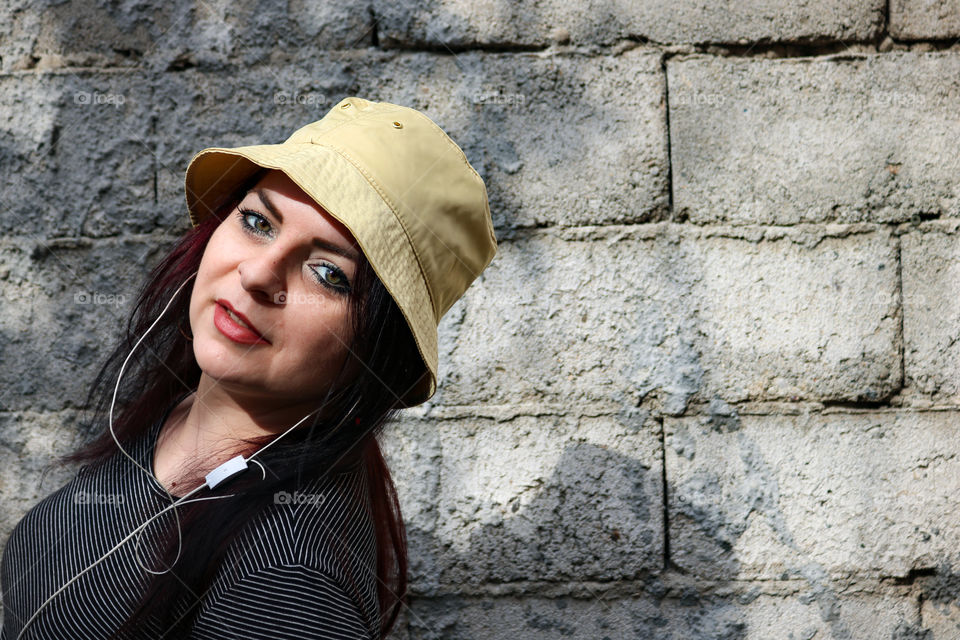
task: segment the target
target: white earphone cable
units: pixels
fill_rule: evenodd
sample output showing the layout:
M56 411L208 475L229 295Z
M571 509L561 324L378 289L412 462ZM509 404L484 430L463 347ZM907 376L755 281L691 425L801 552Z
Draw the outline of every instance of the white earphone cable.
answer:
M172 504L166 507L132 531L112 548L97 560L81 571L53 593L47 599L22 626L17 638L19 640L29 625L54 598L87 572L95 567L111 555L125 543L161 515L183 503L228 498L234 495L217 496L188 500L186 499L207 485L201 485Z
M102 562L132 538L136 537L136 549L134 555L143 570L155 575L160 575L171 570L179 559L182 549L182 531L177 507L186 503L228 498L236 494L189 499L193 495L206 488L212 489L246 469L249 462L259 465L264 480L267 473L263 465L254 458L305 421L309 417L318 412L319 408L310 412L289 428L245 459L240 455L222 464L208 474L205 482L177 500L159 481L153 473L142 465L123 448L113 428L113 412L122 376L130 359L135 351L169 308L176 296L197 272L194 272L179 286L157 318L135 344L121 366L115 387L108 415L108 429L120 452L145 474L171 500L171 504L152 516L131 532L97 560L81 571L49 596L24 624L17 636L19 640L29 625L54 598L82 576ZM177 528L177 553L171 565L165 571L155 571L145 566L139 556L139 538L148 525L172 508L176 520ZM348 412L348 417L356 408L359 399ZM338 431L342 423L330 432Z

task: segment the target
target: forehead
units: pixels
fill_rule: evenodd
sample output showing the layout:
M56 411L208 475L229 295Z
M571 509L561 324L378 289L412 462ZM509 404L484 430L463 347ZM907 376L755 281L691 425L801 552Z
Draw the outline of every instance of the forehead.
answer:
M269 170L253 187L247 197L256 197L256 190L263 190L269 199L278 209L282 216L286 210L294 208L301 209L311 209L326 222L329 227L346 243L352 246L356 246L352 235L348 228L330 214L307 194L291 179L284 173L278 170Z

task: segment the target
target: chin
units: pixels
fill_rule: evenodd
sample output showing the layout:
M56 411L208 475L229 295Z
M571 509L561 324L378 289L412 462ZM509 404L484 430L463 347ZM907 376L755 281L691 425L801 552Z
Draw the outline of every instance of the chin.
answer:
M250 366L242 364L244 359L251 359L250 354L245 354L232 348L232 345L223 344L215 337L203 337L195 335L193 343L193 354L198 367L206 374L214 379L226 381L239 375Z

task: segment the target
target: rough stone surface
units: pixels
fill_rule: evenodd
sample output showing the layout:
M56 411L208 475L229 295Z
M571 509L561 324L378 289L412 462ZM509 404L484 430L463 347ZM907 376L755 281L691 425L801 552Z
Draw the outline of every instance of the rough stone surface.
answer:
M0 221L17 226L18 232L46 236L103 236L164 230L178 233L188 227L183 198L183 175L191 156L202 148L283 141L292 131L323 116L331 106L348 94L401 103L423 109L459 143L486 182L496 227L640 222L666 218L669 197L663 81L658 53L639 49L617 56L602 56L587 64L571 56L394 54L333 51L302 65L251 69L239 85L233 72L136 73L132 70L111 73L69 72L0 76L0 161L8 168L0 178L5 204ZM528 127L530 121L551 122L550 128Z
M591 238L567 240L555 232L545 231L501 243L497 257L461 301L452 307L441 323L441 384L437 401L445 404L567 403L626 403L636 387L636 394L663 393L664 403L679 410L699 387L702 374L696 350L694 322L682 301L690 295L691 278L683 264L670 264L672 247L666 250L651 235L610 233Z
M945 39L960 37L960 0L934 0L923 2L907 0L892 0L889 4L889 30L891 35L899 40Z
M164 78L163 90L157 92L159 191L162 210L182 210L183 173L192 154L204 147L280 142L296 129L319 118L344 96L352 95L408 105L423 110L459 144L486 183L495 226L573 225L636 222L666 218L669 197L663 81L658 53L639 49L616 56L601 56L588 61L569 56L462 54L455 56L419 54L331 54L302 67L251 71L240 86L233 75L190 72ZM543 127L530 127L531 122L545 123Z
M678 224L642 228L593 228L567 232L546 230L504 244L484 275L441 322L443 378L437 402L453 404L518 403L622 403L651 396L669 413L682 412L690 399L707 402L716 397L728 402L756 399L878 400L889 396L900 387L900 342L895 239L884 228L856 227L739 230L734 228L698 230Z
M469 584L537 581L633 579L661 568L663 557L659 424L640 415L603 417L517 416L510 419L433 419L421 424L406 425L392 438L396 475L405 512L409 510L408 532L420 543L413 565L430 569L415 576L413 587L422 594Z
M624 0L566 3L559 0L537 0L533 2L446 0L406 0L402 2L373 0L381 42L387 46L437 46L462 47L488 44L540 46L554 42L581 44L612 43L627 36L662 43L685 42L733 43L751 41L867 40L874 37L882 23L884 4L878 1L827 0L789 4L758 0L719 4L701 0L683 0L676 2L661 0L628 1Z
M903 310L904 315L905 373L909 385L924 394L928 394L936 399L956 403L960 398L960 344L956 341L960 324L960 298L945 293L955 291L960 278L960 235L957 221L935 222L922 224L902 236Z
M957 411L889 411L880 413L813 413L790 416L733 415L665 420L668 509L672 562L695 575L713 579L747 579L800 578L825 589L832 577L846 575L905 577L913 570L960 565L957 543L960 527L954 504L960 488L960 441L956 436Z
M366 3L355 0L333 3L295 0L285 5L283 10L271 9L253 0L153 3L125 0L107 3L89 0L67 2L16 0L0 6L0 71L65 67L112 67L147 66L158 69L180 69L193 66L216 67L227 65L246 66L267 61L280 64L291 59L293 52L301 50L347 49L371 45L375 28Z
M938 572L931 576L927 576L922 580L920 597L921 605L921 616L924 628L930 631L932 640L945 640L960 637L960 573L947 566L937 567Z
M57 464L56 457L70 452L79 441L73 412L43 413L32 412L11 412L5 410L0 413L0 540L6 540L14 527L24 514L40 500L68 482L75 472L75 468Z
M800 639L811 640L818 638L858 640L921 638L907 634L919 628L915 606L898 594L856 594L826 593L804 588L790 597L765 596L755 592L719 597L690 590L665 598L612 596L597 590L594 584L594 593L575 598L448 597L415 600L412 607L408 635L398 636L415 640L446 638L509 640L514 638L571 639L579 640L653 638L668 640L699 638L742 640Z
M422 591L437 587L440 570L437 559L437 546L434 535L440 515L438 509L443 451L437 426L430 421L417 419L404 414L385 428L381 440L381 446L399 496L408 541L410 582Z
M149 113L151 92L150 85L131 72L115 73L65 73L59 74L0 76L0 163L5 168L0 174L0 192L4 206L0 210L0 222L8 229L38 237L73 235L96 236L143 232L155 227L159 220L154 201L154 158Z
M454 56L401 56L379 77L366 79L363 86L378 87L385 100L421 106L460 135L456 137L487 184L494 223L496 227L630 223L667 218L669 201L668 166L663 77L659 52L638 48L616 56L599 56L587 62L575 56L518 54L502 55L458 54ZM416 86L406 79L418 77Z
M0 353L0 411L41 410L54 411L81 405L98 369L116 343L126 317L132 311L144 274L157 262L159 241L46 241L22 239L15 244L0 243Z
M898 0L716 3L697 0L587 3L426 0L313 3L11 0L0 6L0 300L0 534L4 539L23 513L73 475L55 461L76 443L78 406L132 306L141 279L176 235L188 229L182 175L192 154L205 147L279 142L350 94L421 108L458 142L487 185L500 253L439 325L440 387L432 401L401 413L382 436L408 534L412 607L402 612L395 638L544 638L724 640L955 640L960 637L960 507L958 302L960 44L957 0L906 3Z
M954 146L960 130L955 114L960 106L960 53L943 53L906 53L813 59L764 60L697 57L670 60L667 67L674 206L678 215L700 225L714 222L787 224L828 221L898 222L921 216L960 216L960 190L955 179L960 165Z

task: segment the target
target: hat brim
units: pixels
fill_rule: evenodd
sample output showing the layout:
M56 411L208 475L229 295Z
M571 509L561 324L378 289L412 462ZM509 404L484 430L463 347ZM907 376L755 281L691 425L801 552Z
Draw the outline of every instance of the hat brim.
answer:
M233 148L209 148L198 153L189 163L185 177L186 199L191 222L194 226L224 204L225 199L261 168L281 170L322 208L348 228L377 275L401 311L414 338L427 374L400 398L401 407L410 407L423 403L435 393L437 374L437 323L420 264L407 234L397 215L358 168L340 153L324 145L312 143L292 144L288 142L282 145L261 145Z

